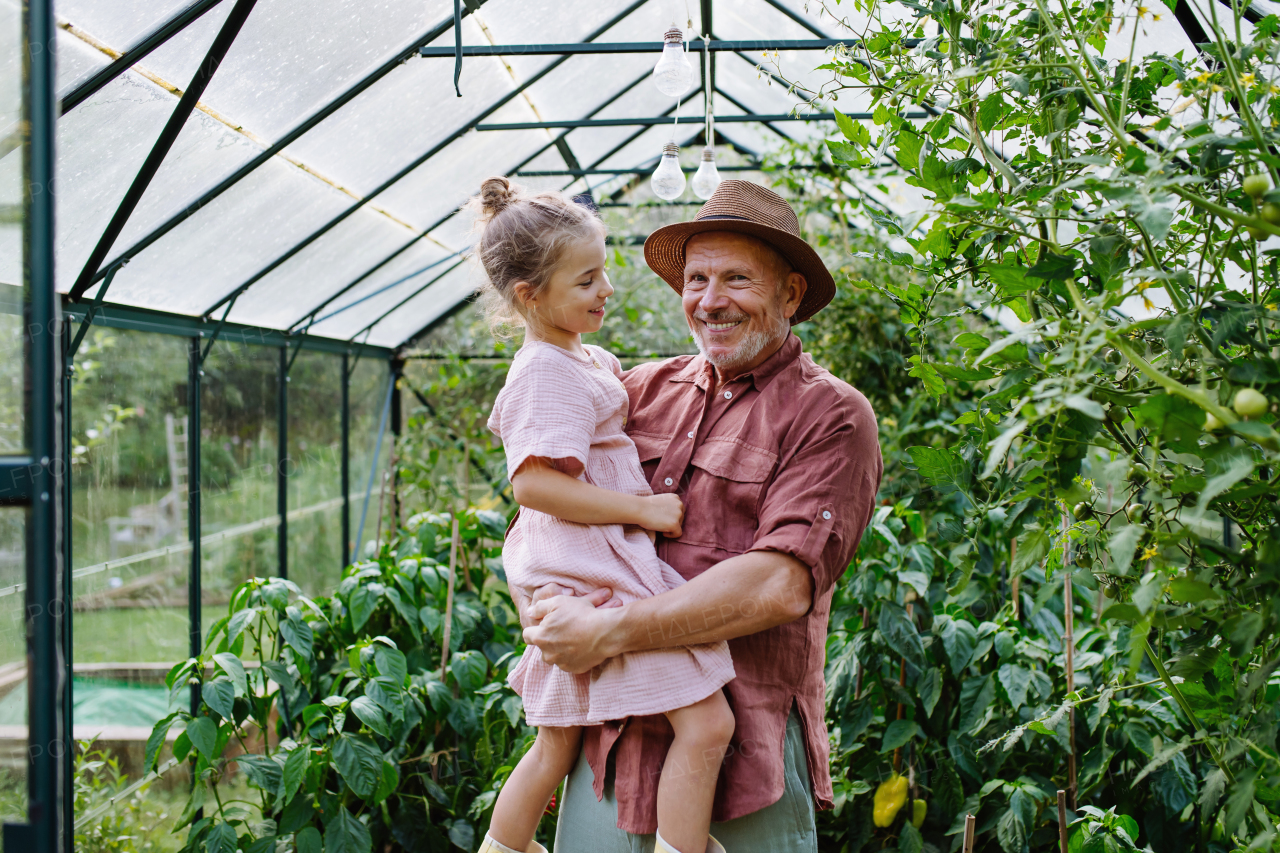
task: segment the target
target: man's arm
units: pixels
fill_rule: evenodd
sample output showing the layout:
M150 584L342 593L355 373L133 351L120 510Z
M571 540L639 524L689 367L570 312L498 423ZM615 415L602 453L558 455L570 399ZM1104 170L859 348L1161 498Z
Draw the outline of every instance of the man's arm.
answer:
M607 659L627 652L710 643L749 635L798 619L807 613L812 603L813 581L811 570L798 559L778 552L757 550L721 562L679 588L615 608L598 608L586 597L555 596L535 602L530 615L537 624L524 630L524 641L541 648L544 660L569 672L585 672Z

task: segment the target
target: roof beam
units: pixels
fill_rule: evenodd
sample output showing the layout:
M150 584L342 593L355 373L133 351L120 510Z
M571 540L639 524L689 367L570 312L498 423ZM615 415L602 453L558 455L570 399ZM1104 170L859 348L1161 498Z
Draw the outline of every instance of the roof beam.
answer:
M385 265L417 243L458 213L461 208L461 203L451 211L375 264L359 276L300 317L288 327L290 332L338 298L356 286ZM652 75L647 70L587 113L588 118L596 114L612 104ZM551 148L559 145L571 131L565 131L554 140L536 151L514 167L511 172L516 173L525 165ZM565 152L561 151L562 158Z
M222 0L197 0L170 18L113 61L67 92L60 100L60 115L64 115L86 100L114 79L122 74L220 2Z
M96 278L96 274L176 140L182 128L231 46L257 0L238 0L234 6L175 107L96 245L91 252L70 292L72 298L78 301Z
M506 45L467 45L462 47L463 57L527 56L553 55L661 53L663 41L645 42L514 44ZM790 40L709 40L710 52L721 52L791 50L824 50L837 45L855 46L861 41L855 38L841 39L824 39ZM422 46L417 52L424 58L455 58L454 48ZM703 40L699 38L687 42L690 53L703 50Z
M274 143L121 253L116 260L128 260L136 256L278 154L285 148L380 80L413 56L418 48L446 33L454 24L451 16L421 35L394 56L301 122ZM93 281L100 280L105 274L105 269L96 272ZM477 6L487 0L473 0ZM464 16L470 13L468 6L463 12Z
M471 130L482 121L569 59L567 55L554 60L512 91L502 97L413 160L365 196L361 198L251 276L204 311L202 315L207 317L220 307L236 299L251 286L287 261L429 160L436 154ZM588 40L595 39L644 4L648 0L634 0L628 6L595 31L587 36Z
M466 259L460 259L441 273L437 275L389 308L349 338L352 342L361 335L371 330L391 314L452 272L464 263Z
M648 174L653 168L636 167L638 168L543 170L532 170L518 171L514 173L514 177L578 177L591 175L610 176L623 176L639 174ZM762 172L765 168L762 163L743 165L718 165L718 172ZM686 168L682 170L687 174L695 173L696 168ZM795 166L787 168L816 168L811 166Z
M703 124L706 118L702 116L683 116L675 119L668 117L627 118L481 124L476 125L476 130L481 132L496 131L550 129L561 128L594 128L662 125L670 123L688 125ZM815 113L803 115L781 114L756 115L748 113L744 115L714 116L715 123L814 121L834 121L834 113ZM872 113L848 113L849 118L857 120L871 120ZM909 118L925 118L925 113L905 116Z
M719 89L716 94L724 98L733 106L739 109L743 110L744 114L751 114L751 109L735 98ZM765 126L771 131L783 139L789 142L794 141L794 138L785 132L775 127L772 123L764 122Z
M428 332L453 315L467 300L463 299L449 309L404 339L397 347L401 347L418 337ZM642 128L631 134L600 157L587 166L588 170L596 167L647 131L648 127ZM700 87L687 97L695 97L701 92ZM650 74L647 70L639 79L648 79ZM672 104L668 111L674 112L678 105ZM597 111L604 108L606 104L598 107ZM566 135L573 131L565 131ZM426 288L420 288L419 293Z
M823 39L830 39L829 35L825 33L806 18L778 0L765 0L765 2L803 27L818 38Z

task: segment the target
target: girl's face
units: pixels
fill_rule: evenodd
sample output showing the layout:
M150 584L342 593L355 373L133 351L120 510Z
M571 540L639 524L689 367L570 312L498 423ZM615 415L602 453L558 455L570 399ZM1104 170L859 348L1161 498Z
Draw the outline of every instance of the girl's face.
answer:
M599 234L570 243L566 246L560 263L547 285L540 293L524 298L531 315L530 331L552 336L588 334L599 331L604 320L606 300L614 291L605 272L606 250L603 238Z

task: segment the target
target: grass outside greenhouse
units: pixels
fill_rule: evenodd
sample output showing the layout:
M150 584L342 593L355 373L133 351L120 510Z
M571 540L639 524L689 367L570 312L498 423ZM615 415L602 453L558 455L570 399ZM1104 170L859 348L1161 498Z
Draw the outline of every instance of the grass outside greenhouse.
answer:
M826 711L835 806L816 815L820 851L920 853L1238 853L1280 850L1280 109L1280 16L1230 0L1185 3L812 0L807 13L844 41L823 53L764 53L755 73L799 110L832 115L807 135L774 133L760 152L724 143L719 165L741 167L788 198L837 282L836 299L794 331L815 361L865 394L877 414L885 471L870 526L834 593L826 646ZM280 346L212 343L200 377L199 607L192 609L185 427L192 403L187 338L95 325L84 338L70 383L71 535L75 849L116 853L357 853L478 849L499 792L535 736L506 677L525 648L502 563L504 533L516 509L502 450L485 423L520 341L496 338L470 302L395 352L394 367L333 352L303 349L284 371ZM631 365L696 350L676 300L631 238L694 213L650 195L645 174L621 184L600 211L609 229L610 312L595 342ZM0 664L0 733L26 724L25 664ZM27 800L20 751L0 752L0 813L23 814ZM0 546L0 606L22 603L19 564ZM0 635L1 662L24 660L24 635ZM343 408L349 404L350 478L343 495ZM537 834L554 853L555 800ZM199 614L201 654L189 655L190 614Z

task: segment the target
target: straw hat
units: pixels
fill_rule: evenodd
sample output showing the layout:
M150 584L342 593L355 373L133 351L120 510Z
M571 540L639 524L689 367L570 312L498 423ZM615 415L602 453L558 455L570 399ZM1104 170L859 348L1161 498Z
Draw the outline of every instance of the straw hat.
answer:
M773 246L807 280L807 291L791 322L792 326L807 320L828 304L835 294L835 281L814 249L800 237L798 218L787 200L768 189L745 180L724 180L692 221L668 225L654 231L644 243L646 264L678 293L683 291L686 244L693 235L715 231L730 231L754 236Z

